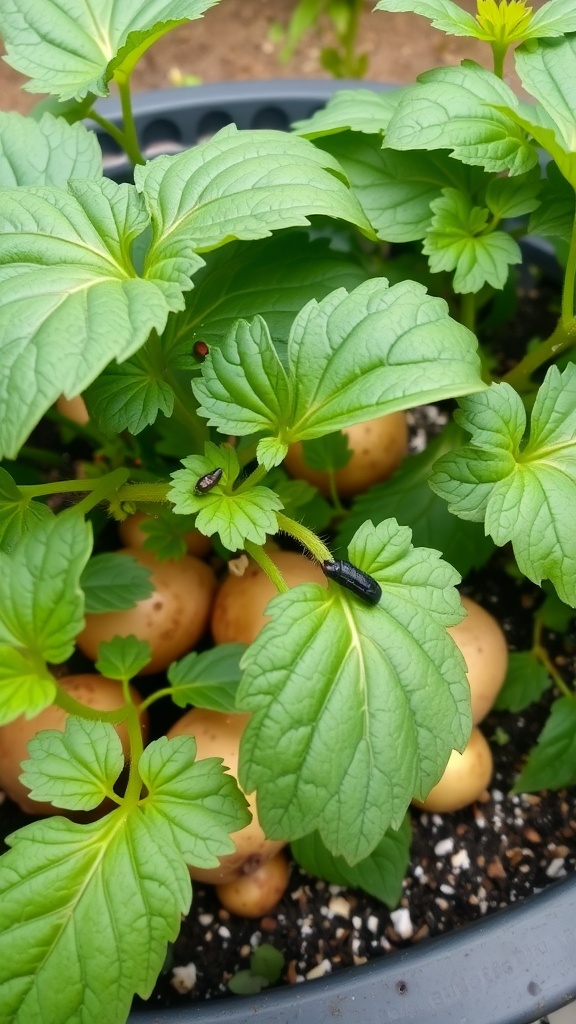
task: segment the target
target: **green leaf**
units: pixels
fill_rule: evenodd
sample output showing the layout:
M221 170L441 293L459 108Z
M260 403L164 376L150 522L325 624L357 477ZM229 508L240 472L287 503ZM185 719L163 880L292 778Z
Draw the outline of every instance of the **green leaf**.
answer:
M575 198L574 189L561 173L557 165L552 160L546 167L547 177L543 184L540 196L540 205L531 215L528 227L529 232L554 240L560 239L569 244L573 228L575 211Z
M497 289L502 289L508 277L510 265L522 262L522 254L516 241L503 231L491 231L487 228L489 213L488 209L473 205L468 196L453 188L444 188L441 196L433 200L430 205L433 215L430 227L423 246L423 253L429 256L430 269L433 273L454 271L453 287L456 293L479 292L486 283Z
M186 533L194 531L196 526L195 516L176 515L169 509L156 505L148 517L140 523L140 529L146 537L143 543L143 548L153 552L159 560L177 560L187 553Z
M309 118L295 122L292 127L297 134L313 139L335 133L351 131L379 135L384 132L403 92L402 88L395 88L389 91L380 91L364 89L342 90L335 93L321 109L317 111Z
M78 124L71 126L63 120L46 113L37 121L14 112L0 112L0 188L23 186L50 185L65 188L70 178L96 179L102 178L102 155L96 136L82 125Z
M163 156L135 169L135 183L139 192L144 192L153 225L153 237L145 262L146 270L164 262L171 266L171 278L177 281L181 260L186 262L185 273L189 274L188 264L193 249L196 270L203 263L197 253L206 252L234 239L260 239L281 228L309 224L310 215L320 214L343 219L370 233L371 229L359 205L341 179L342 172L336 161L304 139L277 130L240 131L232 124L220 131L208 141L176 156Z
M174 703L181 708L191 705L215 711L230 713L236 712L236 692L241 675L240 660L246 648L244 644L223 644L200 654L192 652L168 668L167 677L172 688L171 697Z
M574 617L574 612L561 601L549 584L545 581L542 586L545 595L545 599L538 609L536 615L539 622L547 628L559 632L565 632L569 627L571 621Z
M391 149L382 149L381 140L360 136L356 133L345 133L323 139L320 145L338 159L347 175L352 189L362 206L368 219L380 238L393 242L404 242L424 238L431 219L430 205L444 187L453 186L467 193L474 193L486 179L483 171L459 163L441 151L430 153L404 153Z
M385 147L399 150L420 149L429 150L446 149L451 151L451 155L464 163L484 167L486 171L498 172L507 171L511 175L526 173L538 163L538 151L510 114L519 109L519 102L511 88L489 71L469 61L464 61L461 66L436 69L421 76L418 83L405 92L390 123L384 143Z
M209 345L220 344L238 319L249 319L259 314L266 320L277 348L284 351L293 319L304 303L312 299L320 299L337 287L353 288L367 278L367 273L349 255L331 250L324 238L311 241L308 231L300 230L281 232L261 241L232 243L205 255L206 265L195 274L193 291L186 296L186 311L170 317L161 341L167 358L172 362L177 351L191 352L195 337L205 339Z
M62 393L71 398L84 390L113 358L125 359L141 346L153 328L163 330L169 310L183 307L181 289L170 279L168 266L149 266L153 281L137 277L128 255L132 243L149 224L144 203L132 187L105 180L70 183L68 192L45 187L5 191L0 220L0 329L2 359L0 398L3 414L0 426L0 453L13 458L30 430Z
M576 699L572 696L558 698L552 705L550 714L538 739L537 745L531 752L513 788L515 793L539 791L543 789L555 790L576 784Z
M516 713L523 710L531 704L537 701L551 684L551 680L544 666L535 656L533 651L510 652L507 674L502 688L495 701L494 708L498 710L508 710Z
M479 37L479 25L470 13L464 11L455 3L450 0L379 0L374 9L392 13L403 12L411 12L429 19L433 27L452 35L474 37Z
M169 845L181 855L187 864L205 868L218 867L219 858L234 851L235 845L229 834L248 825L251 819L246 800L239 788L234 777L226 773L221 759L213 757L195 761L196 743L192 737L182 736L169 739L164 736L148 745L140 758L139 770L148 794L142 805L147 821L155 832L169 841Z
M234 491L233 486L239 472L238 458L233 448L227 445L219 447L210 442L205 445L205 455L195 455L182 460L185 469L174 472L171 476L173 482L168 494L168 499L173 502L175 513L196 513L197 528L208 537L218 533L224 547L231 551L240 550L246 540L263 545L267 534L278 533L277 519L274 513L282 508L282 502L269 488L259 485L242 492L240 488ZM225 471L220 482L208 492L199 494L195 492L196 484L201 477L219 467Z
M4 469L0 468L0 549L7 551L27 532L33 530L37 522L52 517L50 509L44 504L24 497L12 478Z
M341 431L337 431L313 440L303 442L302 449L305 462L310 468L326 472L339 470L347 465L352 455L352 451L349 446L347 435Z
M445 629L462 618L461 602L454 586L459 576L431 550L411 548L409 530L390 520L375 526L367 522L354 537L347 554L352 563L377 580L383 589L379 606L370 607L331 581L327 587L304 584L274 598L266 609L271 618L244 655L237 707L253 713L241 741L240 782L246 792L257 790L259 818L267 836L295 840L317 829L329 851L353 864L370 855L389 827L399 828L413 795L426 794L440 777L453 747L463 749L470 731L469 691L463 658Z
M525 445L521 444L526 426L526 416L520 396L508 384L494 384L484 394L464 399L456 418L473 437L468 445L440 459L429 483L447 503L449 510L462 518L485 522L485 528L499 547L511 541L519 569L535 583L550 579L561 599L572 607L576 607L576 536L574 532L572 511L576 498L575 440L576 432L576 364L570 363L562 373L554 366L550 367L533 406L529 439Z
M398 830L389 829L369 856L350 866L343 857L333 856L322 841L318 831L291 843L291 852L295 860L304 870L333 884L362 889L391 907L397 906L402 892L402 884L408 867L411 837L410 821L407 815Z
M0 932L0 982L3 994L3 1014L13 1024L70 1024L91 1024L96 1018L111 1024L125 1024L134 992L145 998L150 994L165 957L166 943L175 939L191 899L190 877L183 860L171 845L169 830L148 822L142 810L136 809L129 813L119 809L99 821L82 825L57 817L30 825L8 837L13 848L0 859L0 890L2 905ZM95 922L101 955L94 956Z
M80 99L89 92L101 97L109 94L108 83L115 73L129 75L141 55L157 40L178 24L201 17L218 0L107 0L104 7L96 0L67 0L65 6L54 0L4 0L0 14L0 34L4 37L9 65L32 79L23 87L28 91L54 94L63 99L73 98Z
M74 649L74 642L83 625L83 595L79 584L80 576L91 551L91 528L82 518L71 512L41 520L32 532L25 534L8 553L0 552L0 724L6 724L23 713L30 719L53 702L56 690L53 679L45 663L59 664L69 658Z
M170 384L162 378L166 368L164 359L160 362L156 357L161 349L158 337L154 332L145 344L134 356L120 364L112 363L104 371L86 390L84 396L90 417L100 428L108 433L119 433L126 430L136 436L147 426L153 424L160 412L170 418L174 407L174 392Z
M98 658L95 664L96 669L104 676L115 680L128 681L138 674L151 660L151 652L150 645L147 641L139 639L133 635L117 636L109 641L102 641L98 648Z
M304 523L310 529L320 532L326 529L334 517L334 507L322 497L317 488L305 481L291 478L278 466L266 476L265 482L278 496L282 503L284 514L289 517Z
M85 595L85 612L90 613L97 613L123 610L132 608L140 601L150 597L154 589L151 583L151 571L132 556L113 552L93 556L86 565L81 577L81 586Z
M525 38L562 36L571 32L576 32L576 11L571 0L549 0L540 9L533 14L528 30L525 34Z
M496 177L490 181L486 190L485 199L486 205L494 216L499 219L522 217L537 209L541 204L541 194L543 185L539 166L526 174L512 178L508 177Z
M455 567L462 576L466 576L472 568L479 568L488 560L494 549L493 541L486 537L482 525L455 518L448 510L446 503L428 486L433 466L440 456L451 451L464 441L464 432L452 421L438 438L434 439L423 452L406 459L391 479L375 486L355 498L348 516L339 524L337 535L338 548L347 546L355 533L367 519L377 524L388 518L394 518L411 529L414 547L427 547L439 550L446 561Z
M228 983L228 988L236 995L252 995L257 994L269 986L269 981L263 976L246 969L235 972L230 979Z
M259 317L250 324L240 321L221 347L210 352L202 365L202 379L193 382L192 388L200 404L199 412L222 432L243 435L264 431L273 435L277 442L266 463L267 469L281 461L290 441L318 437L350 425L429 401L483 389L473 334L449 318L445 302L427 295L423 287L409 280L389 288L385 279L371 279L348 294L341 288L319 302L309 302L295 319L288 344L286 369L280 362L264 322ZM261 462L262 440L257 454Z
M264 943L256 947L250 958L250 967L251 971L264 977L270 984L274 984L280 979L284 965L284 958L281 952L268 943Z
M30 790L30 797L35 800L52 802L56 806L76 811L89 811L99 806L105 798L112 795L114 785L124 766L124 756L121 742L112 724L73 717L68 717L64 731L52 730L42 731L28 742L29 759L22 763L23 773L19 778Z
M527 91L538 100L548 116L555 130L556 137L563 149L570 153L576 153L575 137L576 125L576 40L574 36L567 36L561 39L545 39L519 48L515 55L516 68L521 81ZM572 9L571 17L574 27L571 31L576 31L576 15Z

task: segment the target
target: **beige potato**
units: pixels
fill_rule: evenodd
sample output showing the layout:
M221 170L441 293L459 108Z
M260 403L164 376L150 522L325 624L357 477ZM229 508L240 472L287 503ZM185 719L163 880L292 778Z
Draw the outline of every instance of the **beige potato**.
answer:
M344 428L352 455L347 465L335 473L336 488L340 497L349 498L388 478L398 467L406 455L408 439L408 431L405 412L396 412L363 423ZM290 474L294 477L305 480L317 487L325 497L330 495L328 474L309 467L304 460L301 441L290 445L284 463Z
M154 590L150 597L138 602L135 607L123 611L87 614L85 628L77 639L78 648L93 661L97 658L99 644L116 636L134 635L150 643L153 661L142 670L142 675L163 671L175 660L193 648L203 635L208 624L216 585L216 578L211 568L203 561L188 555L176 561L159 562L153 553L137 547L126 547L119 552L132 556L151 570Z
M506 677L508 666L508 647L504 633L495 618L471 598L463 596L461 601L468 614L463 621L448 630L465 658L470 689L473 723L477 724L483 720L493 705Z
M281 899L288 885L290 874L288 861L284 853L280 852L265 862L252 874L242 876L232 881L216 886L216 893L223 907L230 912L240 916L256 918L269 913Z
M262 569L252 560L242 576L231 574L224 580L217 594L212 611L211 622L212 635L216 644L235 642L251 644L269 618L263 612L271 599L277 594L277 590ZM297 552L268 550L269 556L280 570L288 586L292 587L304 582L312 582L327 586L327 581L318 563Z
M240 740L250 714L227 714L198 708L194 708L177 721L167 733L170 738L181 735L191 735L196 739L198 759L220 756L231 775L237 778ZM255 793L246 796L253 821L231 835L236 847L235 852L221 858L220 866L212 869L190 868L191 878L213 884L228 883L256 872L259 868L286 844L282 841L266 839L258 820Z
M119 524L118 529L120 537L124 545L128 547L142 547L149 535L141 529L142 524L150 518L146 513L138 511ZM182 534L189 554L202 558L206 557L212 549L211 540L196 529Z
M432 789L424 801L413 800L414 805L429 812L447 813L458 810L476 801L491 782L493 768L493 757L488 743L480 730L474 726L469 741L463 753L452 752L443 775L439 782Z
M39 732L49 729L63 731L69 713L55 705L51 705L31 720L21 716L0 728L0 786L20 807L24 812L37 815L63 814L69 813L48 803L32 800L29 796L29 791L18 778L22 771L21 762L28 758L27 743ZM123 705L124 701L121 683L96 674L80 674L64 677L57 682L66 689L75 700L89 707L106 711L113 710ZM128 727L122 723L116 727L126 756L129 751ZM147 733L148 715L144 713L141 719L143 734ZM137 690L131 686L131 692L134 702L141 703L141 697Z
M59 413L74 422L80 426L85 426L89 421L89 415L84 400L80 394L70 399L61 396L56 403L56 407Z

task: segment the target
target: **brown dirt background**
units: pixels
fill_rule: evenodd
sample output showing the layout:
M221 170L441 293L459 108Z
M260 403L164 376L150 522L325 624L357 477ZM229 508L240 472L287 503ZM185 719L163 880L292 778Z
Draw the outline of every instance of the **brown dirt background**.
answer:
M134 90L139 91L170 86L170 69L199 76L204 83L226 80L280 78L328 78L319 64L320 49L332 41L327 21L305 37L291 61L285 64L279 62L280 44L272 41L269 30L276 23L286 24L297 0L223 0L201 19L181 26L155 45L140 62L134 74ZM372 11L373 3L367 1L361 24L359 50L369 53L370 63L366 80L400 83L409 81L428 68L458 63L465 56L481 62L490 65L490 50L486 45L473 40L447 36L431 28L427 19L411 14L392 14ZM0 109L27 112L39 97L20 91L25 79L2 61L0 65ZM460 6L471 13L476 12L476 0L459 0ZM538 10L546 0L533 0L532 9ZM513 85L513 74L509 69L508 79Z

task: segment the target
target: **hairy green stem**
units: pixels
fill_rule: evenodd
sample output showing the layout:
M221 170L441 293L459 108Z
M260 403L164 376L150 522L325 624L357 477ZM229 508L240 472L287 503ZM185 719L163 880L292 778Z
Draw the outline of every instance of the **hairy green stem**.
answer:
M118 489L117 497L120 502L151 503L162 504L167 502L167 496L170 485L166 483L143 482L141 483L126 483Z
M85 515L102 502L111 498L112 494L125 484L129 474L129 469L120 468L115 470L103 477L99 478L95 481L96 485L92 492L88 493L71 511L76 515L80 514Z
M329 561L333 561L333 556L330 551L317 535L302 524L295 521L279 512L276 515L280 531L288 534L298 541L311 552L314 557L320 562Z
M262 547L249 541L245 540L244 547L246 551L266 574L279 592L283 593L288 591L288 587L279 569Z
M76 700L71 696L67 690L59 685L56 679L57 691L54 703L71 715L91 721L102 721L114 725L123 722L127 719L129 713L128 708L124 705L114 710L106 711L91 707Z

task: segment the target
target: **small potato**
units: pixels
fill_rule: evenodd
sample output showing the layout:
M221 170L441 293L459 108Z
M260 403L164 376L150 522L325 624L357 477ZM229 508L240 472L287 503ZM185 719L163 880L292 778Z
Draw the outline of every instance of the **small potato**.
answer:
M262 569L255 562L251 562L242 576L230 574L223 582L217 594L211 617L211 632L216 644L234 642L251 643L268 620L264 610L271 599L277 594L277 590ZM292 551L268 550L269 556L280 570L288 586L292 587L302 583L311 582L327 586L327 580L319 565L303 555Z
M336 489L341 497L348 498L361 493L373 485L386 479L396 470L406 455L408 436L406 418L404 412L396 412L363 423L344 428L352 455L347 465L335 473ZM284 463L290 474L294 477L305 480L317 487L324 496L329 497L330 493L328 474L311 468L305 462L300 441L290 445Z
M51 705L31 720L21 716L0 728L0 786L26 813L38 815L64 814L68 813L50 803L33 800L29 797L29 791L18 778L22 771L21 762L28 758L27 743L39 732L49 729L63 731L69 713L55 705ZM121 683L96 674L79 674L61 678L58 682L77 701L89 707L106 711L113 710L123 705L124 701ZM120 724L117 729L125 755L129 752L128 730L125 724ZM139 704L142 698L134 687L130 687L134 702ZM143 734L147 731L148 716L145 712L141 719Z
M505 679L508 667L508 648L505 636L496 619L482 607L469 597L462 597L462 603L467 612L466 618L448 631L464 656L468 670L467 674L470 687L473 723L477 724L482 721L493 705Z
M84 400L80 394L70 399L61 396L56 403L56 407L59 413L74 422L80 426L85 426L89 421L89 415Z
M216 893L223 907L230 912L239 916L257 918L270 912L279 902L287 888L290 874L288 861L283 853L279 853L261 865L255 872L240 877L233 881L216 886Z
M149 534L141 529L142 524L150 518L154 518L153 513L149 516L145 513L139 511L129 517L118 525L119 536L126 547L142 547ZM182 534L188 553L202 559L209 554L212 549L211 540L196 529Z
M126 547L119 552L132 556L151 570L154 590L150 597L138 602L135 607L123 611L87 614L85 628L77 639L78 648L93 661L97 659L99 644L116 636L134 635L150 643L153 660L141 671L143 675L163 671L175 660L194 647L202 636L208 624L216 583L214 573L208 565L195 557L187 555L176 561L159 562L153 553L137 547Z
M197 747L197 758L220 757L231 775L237 778L240 740L250 716L246 714L227 714L198 708L194 708L179 719L170 729L167 734L169 738L181 735L195 736ZM236 851L222 858L219 867L210 869L190 868L191 878L213 884L232 882L256 871L285 845L284 841L266 839L258 820L255 793L247 797L252 820L249 824L231 835L236 847Z
M443 775L438 783L431 790L423 802L413 800L414 805L429 812L445 813L458 810L474 802L489 785L493 770L493 760L490 748L484 736L478 728L474 727L469 741L463 753L452 752Z

